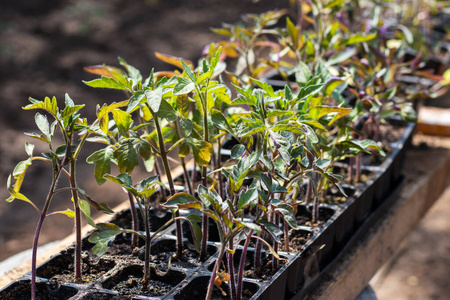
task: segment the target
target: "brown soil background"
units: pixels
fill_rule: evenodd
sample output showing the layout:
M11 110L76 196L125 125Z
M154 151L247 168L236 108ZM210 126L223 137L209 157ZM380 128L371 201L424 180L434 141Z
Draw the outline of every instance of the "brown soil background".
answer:
M154 51L175 55L196 61L205 45L220 38L208 29L218 27L222 22L235 23L243 12L260 12L288 6L288 0L262 0L255 4L250 0L159 0L100 0L96 1L82 0L15 0L0 2L0 261L23 250L30 248L38 216L31 206L19 200L7 204L3 199L7 199L6 180L16 164L27 157L24 148L25 141L35 142L23 135L23 131L34 131L34 113L20 109L28 103L28 97L42 99L46 96L56 96L61 104L65 93L69 93L76 103L87 103L82 112L92 122L96 105L125 99L123 94L104 90L95 90L84 85L81 81L93 79L92 75L85 73L82 67L103 63L118 66L117 57L121 56L129 63L139 68L144 76L154 67L158 71L172 68L154 58ZM389 274L376 281L375 289L380 299L446 299L450 293L448 282L449 274L450 240L449 231L450 195L447 190L446 196L440 200L399 252L386 270ZM79 185L97 201L104 202L113 207L125 199L120 189L107 183L99 187L95 183L92 165L81 166L85 156L80 159L79 176ZM50 174L46 165L37 163L30 168L23 191L41 207L48 189ZM61 239L73 231L72 221L63 216L54 216L46 220L40 240L41 244ZM52 202L52 210L63 210L72 206L68 195L61 195ZM36 143L36 154L45 150L42 144ZM91 146L85 153L92 152L96 146Z

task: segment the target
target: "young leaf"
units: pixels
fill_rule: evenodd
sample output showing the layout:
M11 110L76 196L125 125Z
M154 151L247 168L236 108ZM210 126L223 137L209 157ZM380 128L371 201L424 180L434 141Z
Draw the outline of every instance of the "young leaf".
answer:
M208 165L210 160L213 153L213 148L211 144L210 143L205 141L192 138L188 138L187 137L186 142L191 146L195 161L201 166L206 166Z
M113 78L105 76L101 76L101 78L92 80L93 81L82 81L87 85L96 88L105 88L112 89L127 90L131 90L127 86Z
M119 171L123 173L131 173L135 167L139 165L138 156L138 154L135 146L132 141L128 140L125 141L125 142L118 147L114 153L114 158L116 158L117 159Z
M363 42L366 42L376 38L377 34L372 34L366 35L362 33L357 33L344 40L339 43L339 46L343 46L344 45L346 46Z
M102 256L109 248L109 243L114 240L116 235L122 232L120 228L116 225L111 223L101 223L96 225L98 230L91 235L88 240L95 245L92 250L93 254L97 257Z
M234 135L233 129L231 127L225 117L221 112L216 109L213 108L211 111L211 119L213 123L217 128L225 131L231 134L232 135Z
M92 227L96 227L96 225L92 218L91 219L91 214L90 207L88 201L82 199L78 199L79 206L81 211L82 211L86 218L88 224L92 226Z
M120 135L124 137L129 137L129 128L131 124L133 121L130 114L127 113L119 109L116 109L112 111L112 113L113 117L118 130Z
M30 98L29 97L29 101L33 104L26 105L28 106L23 107L24 110L38 109L42 109L48 112L54 116L55 118L57 115L58 111L56 98L54 96L51 100L49 97L45 97L44 101L34 100L36 99Z
M135 110L136 107L143 102L143 100L146 95L145 96L145 91L136 91L138 92L134 92L134 93L131 97L129 102L128 105L126 112L129 113Z
M241 158L245 151L246 150L244 145L241 144L237 144L236 146L235 144L231 150L231 158L233 159L237 159Z
M110 173L110 165L111 161L114 157L114 149L111 147L106 147L106 148L99 150L95 152L86 159L86 162L90 164L95 164L94 172L96 181L99 185L103 184L106 180L105 181L104 175Z
M147 90L145 91L145 95L147 99L147 102L152 111L156 113L158 112L161 104L163 93L163 89L160 87L154 90Z
M241 193L240 198L239 196L238 209L240 210L249 206L255 206L257 202L258 198L258 193L256 188L252 189L250 189L246 191Z
M185 137L189 137L191 134L194 127L192 120L183 118L180 118L180 127L182 132Z
M57 211L53 212L46 216L58 214L66 215L68 217L73 219L75 217L75 213L74 211L70 209L67 209L63 211Z
M118 59L120 64L126 69L128 73L131 78L137 81L142 81L142 76L139 70L132 66L128 64L125 60L120 57Z
M177 116L176 112L173 108L166 100L162 99L161 102L161 104L157 113L156 114L159 118L163 118L167 120L169 122L174 122L177 120Z
M173 94L176 95L181 95L188 94L194 90L195 88L195 83L187 78L179 77L177 78L178 82L174 87L173 90Z
M181 193L177 193L169 198L163 205L165 207L171 209L182 209L193 208L201 210L202 207L201 204L196 198L189 194L184 192L179 192Z

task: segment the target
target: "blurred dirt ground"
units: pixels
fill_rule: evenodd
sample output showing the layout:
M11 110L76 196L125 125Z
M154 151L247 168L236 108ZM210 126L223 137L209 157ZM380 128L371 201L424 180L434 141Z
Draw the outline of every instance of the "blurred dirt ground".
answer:
M450 207L450 187L448 187L420 223L405 240L392 258L383 266L372 280L371 284L379 300L405 300L428 299L439 300L450 299ZM421 147L425 146L445 148L450 150L450 138L425 136L418 134L415 138L415 144Z

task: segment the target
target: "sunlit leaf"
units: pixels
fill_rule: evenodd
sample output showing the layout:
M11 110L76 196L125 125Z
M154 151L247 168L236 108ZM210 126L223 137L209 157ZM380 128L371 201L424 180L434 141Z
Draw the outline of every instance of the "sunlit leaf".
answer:
M110 173L110 167L111 161L114 157L114 149L111 147L106 147L95 152L89 156L85 161L90 164L95 164L94 170L95 178L98 184L102 184L106 181L103 176Z

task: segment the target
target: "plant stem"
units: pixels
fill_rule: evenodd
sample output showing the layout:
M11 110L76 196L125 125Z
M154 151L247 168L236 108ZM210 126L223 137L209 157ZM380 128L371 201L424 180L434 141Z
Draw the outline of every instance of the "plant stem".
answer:
M206 261L207 242L209 230L209 222L207 214L202 214L202 238L200 252L200 258L199 256L200 261ZM202 101L203 107L203 121L204 141L209 143L208 113L207 110L207 101L206 96L201 93L198 93ZM207 188L207 166L202 166L202 185Z
M31 279L31 299L34 300L36 299L36 275L37 277L36 271L37 251L39 238L43 223L47 215L48 210L56 187L56 184L62 169L62 167L56 171L53 177L50 189L45 202L44 207L41 213L36 229L33 243L32 256ZM53 161L53 169L55 170L56 165Z
M262 265L261 261L261 257L262 243L260 239L257 239L255 248L254 267L254 271L256 275L259 275L261 272L261 265ZM261 232L259 236L261 239L263 236L263 232Z
M75 267L75 277L76 281L82 281L81 255L81 211L79 206L79 202L77 189L76 176L76 159L72 157L70 164L70 184L72 188L72 196L74 204L75 216L75 230L76 234L75 249L75 255L74 253L75 261L74 260Z
M274 256L273 255L272 262L272 270L274 271L278 269L278 259ZM273 211L274 217L274 222L277 227L279 227L279 215L274 212ZM278 254L278 244L275 239L274 241L273 239L273 248L276 254L277 252Z
M189 194L192 195L194 195L192 184L192 182L190 180L188 172L186 166L185 160L182 156L180 159L181 161L181 165L182 165L185 182L186 187L187 186Z
M163 163L166 176L169 185L170 193L172 196L175 194L175 190L172 176L170 168L167 157L167 153L164 144L163 136L159 122L158 117L151 111L154 121L157 132L158 139L158 143L160 148L160 155ZM176 229L177 245L176 258L181 260L183 255L183 251L182 230L181 221L179 218L179 212L178 209L175 213L176 223Z
M247 250L251 239L250 237L252 236L253 230L250 230L249 235L248 233L247 238L243 247L240 261L238 274L237 283L236 299L239 300L242 298L242 290L243 284L242 280L244 271L246 254L247 254Z
M227 252L228 269L230 276L230 283L229 283L231 294L231 299L237 299L235 278L234 273L235 275L234 268L234 254ZM229 249L234 249L234 245L233 240L232 238L229 242Z
M149 214L148 199L147 202L144 207L145 229L146 233L145 240L145 248L144 257L145 255L144 268L143 289L146 290L148 286L148 282L150 279L150 254L151 240L150 229Z
M290 249L289 244L289 227L288 223L284 220L284 240L285 246L284 244L285 250L283 251L288 252L289 252Z
M209 283L207 289L207 293L205 299L206 300L210 300L212 295L212 291L213 289L214 283L216 276L218 270L221 262L222 262L222 258L225 251L225 245L223 242L220 248L219 254L213 269Z
M135 203L134 204L134 199L132 193L129 191L127 192L130 204L130 208L132 220L132 228L134 231L138 231L138 220ZM137 238L138 238L137 234L133 233L132 236L131 244L131 248L134 249L137 245Z

